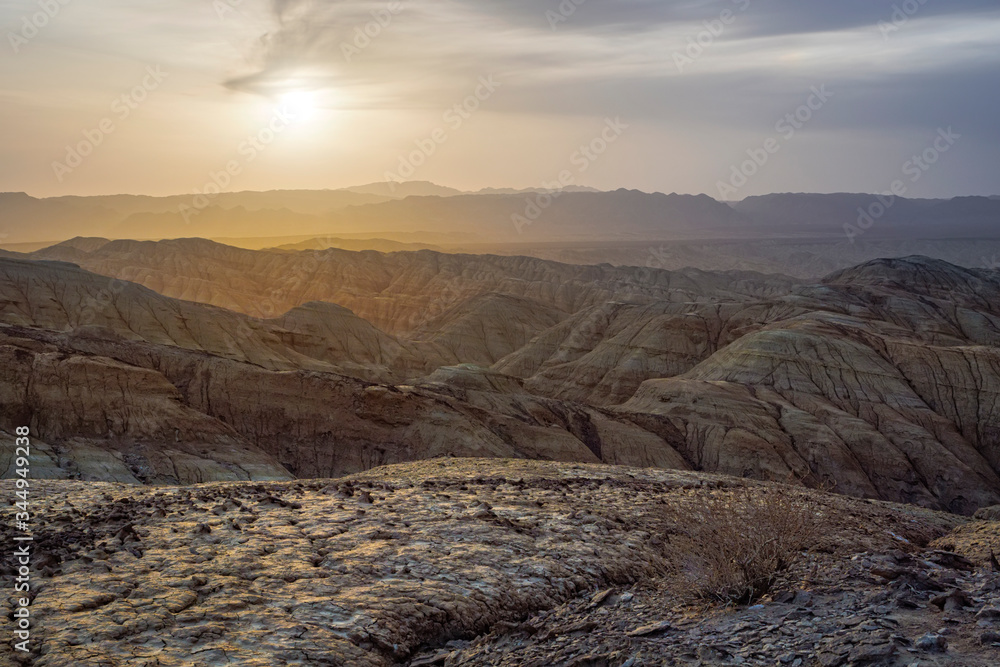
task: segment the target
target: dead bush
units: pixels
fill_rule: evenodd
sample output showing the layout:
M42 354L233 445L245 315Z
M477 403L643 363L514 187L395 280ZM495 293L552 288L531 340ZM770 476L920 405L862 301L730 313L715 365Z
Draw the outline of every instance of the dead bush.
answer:
M806 507L796 492L780 487L743 487L721 491L707 498L700 499L680 510L674 519L670 541L674 574L685 592L694 597L726 603L749 604L769 592L780 574L787 569L807 550L816 544L821 534L820 517Z

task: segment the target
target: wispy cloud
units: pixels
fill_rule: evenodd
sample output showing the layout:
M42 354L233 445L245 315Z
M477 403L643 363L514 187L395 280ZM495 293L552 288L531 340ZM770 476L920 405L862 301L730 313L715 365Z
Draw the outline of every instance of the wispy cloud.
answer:
M864 188L860 177L871 164L876 180L928 132L939 126L960 125L971 140L934 179L935 187L1000 191L993 166L1000 157L1000 9L995 0L837 0L587 0L553 29L548 15L567 0L241 0L221 21L210 0L151 0L141 6L122 0L91 0L85 5L73 3L18 56L0 60L0 98L10 101L8 115L32 130L0 129L0 175L16 181L22 169L11 166L38 136L74 134L118 86L125 85L148 64L161 63L172 72L171 90L148 109L149 124L162 119L156 135L144 134L149 149L164 135L194 151L214 141L225 149L240 122L252 127L286 91L312 91L335 123L312 131L341 150L363 137L371 157L367 178L377 179L386 164L486 74L504 81L503 94L491 99L489 109L435 160L435 166L465 165L483 150L510 151L508 172L535 185L594 118L626 116L635 124L620 152L616 184L713 193L718 173L738 157L729 147L754 146L779 112L796 104L801 91L823 82L838 90L838 100L783 157L760 183L760 188ZM739 13L691 68L679 73L673 56L726 9ZM37 0L0 3L0 26L11 30ZM655 154L684 150L683 168L661 170L642 150ZM538 163L539 177L512 166L517 160ZM523 139L497 143L498 127ZM920 7L895 20L898 7ZM501 173L503 161L491 160L491 174ZM360 164L365 158L352 153L343 163ZM386 138L387 123L404 136ZM895 29L888 35L878 26L888 20ZM209 167L219 159L213 153L202 158ZM351 132L339 132L337 122L349 123ZM146 132L138 123L129 131Z

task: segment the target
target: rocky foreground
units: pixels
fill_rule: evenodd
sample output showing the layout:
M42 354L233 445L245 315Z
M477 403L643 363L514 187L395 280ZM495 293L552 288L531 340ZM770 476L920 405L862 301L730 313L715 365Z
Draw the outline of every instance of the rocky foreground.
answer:
M772 592L752 606L720 606L697 600L675 575L686 557L674 538L693 509L750 485L754 493L774 494L777 486L688 472L504 460L441 459L384 468L335 480L219 483L188 487L148 487L58 480L33 482L35 652L17 655L7 643L0 645L0 663L55 666L389 665L553 665L635 667L642 665L922 665L987 666L1000 662L1000 577L989 570L990 547L1000 544L1000 525L922 509L795 489L786 490L821 529L810 551L782 575ZM2 538L9 545L13 508L4 508ZM2 481L0 491L14 502L14 482ZM11 576L10 560L4 560L4 580Z

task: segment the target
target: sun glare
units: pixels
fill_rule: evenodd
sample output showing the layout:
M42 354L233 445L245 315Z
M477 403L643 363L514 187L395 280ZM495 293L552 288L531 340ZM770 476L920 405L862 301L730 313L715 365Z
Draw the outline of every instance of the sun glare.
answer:
M302 122L310 119L314 114L316 110L316 101L313 93L304 91L296 91L287 93L281 97L281 105L283 110L297 122Z

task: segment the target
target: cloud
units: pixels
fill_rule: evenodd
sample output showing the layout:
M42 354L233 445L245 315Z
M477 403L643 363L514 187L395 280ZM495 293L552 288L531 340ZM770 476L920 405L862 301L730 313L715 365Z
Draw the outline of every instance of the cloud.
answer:
M790 175L802 174L801 188L825 189L886 155L888 163L875 171L875 188L896 168L897 156L920 146L940 125L952 125L969 139L935 175L959 193L965 181L994 193L1000 147L1000 5L992 0L588 0L576 6L571 0L400 0L400 10L386 22L389 0L242 0L223 19L206 0L160 0L140 8L123 0L94 0L85 8L72 2L23 55L0 63L10 85L36 93L9 99L13 117L28 119L35 131L25 134L9 123L3 149L16 160L15 144L34 141L48 157L62 141L101 116L108 101L150 62L172 71L171 87L143 113L169 124L168 153L203 124L213 127L214 151L229 150L222 137L287 91L312 90L318 103L346 112L325 114L330 125L310 128L316 147L325 138L353 164L382 151L365 178L373 178L447 109L473 91L480 76L493 74L504 85L435 164L458 164L439 178L465 177L476 161L491 150L507 157L491 159L480 186L523 177L525 163L558 162L580 128L614 115L635 123L632 154L621 144L614 182L693 191L713 182L735 156L773 130L774 121L801 103L810 86L826 84L838 95L784 155ZM679 72L674 58L726 8L738 15L693 64ZM0 23L13 27L36 2L24 0L0 6ZM898 30L882 35L877 24L893 20L894 7L918 7ZM685 154L684 170L661 167L659 155L667 150ZM808 177L795 150L829 170ZM691 153L719 154L708 159L697 181ZM549 18L569 3L576 9L553 28ZM786 188L778 161L773 180L759 187ZM205 156L209 169L220 158Z
M738 11L748 19L741 31L742 36L752 37L848 30L874 25L883 20L889 20L896 7L914 5L919 8L913 14L926 17L959 16L998 10L995 0L956 0L945 2L930 0L840 0L833 2L826 0L698 0L622 0L607 2L588 0L579 6L570 20L559 24L559 29L586 31L596 29L617 32L654 31L670 24L695 23L716 18L726 9ZM550 28L545 16L548 11L558 11L564 0L474 0L484 15L492 15L517 25Z
M553 31L546 12L559 12L571 0L401 0L399 13L388 15L389 1L353 0L322 2L315 0L270 0L274 24L247 55L244 71L224 81L228 88L270 96L288 89L332 88L353 93L358 106L380 99L402 106L432 106L485 73L503 73L515 85L557 88L587 81L597 84L615 77L656 80L677 74L673 57L710 21L729 8L737 17L715 41L697 72L700 76L721 72L771 72L780 77L791 70L812 70L826 76L864 72L874 57L888 63L910 58L955 59L938 51L961 52L952 41L941 45L934 40L935 26L1000 26L1000 12L994 0L957 0L949 3L909 0L917 9L890 41L882 38L877 22L891 20L897 0L842 0L836 3L816 0L792 3L776 0L701 0L684 2L656 0L589 1L577 6Z

